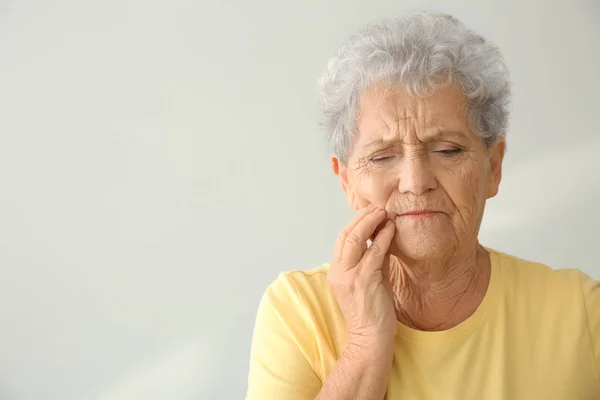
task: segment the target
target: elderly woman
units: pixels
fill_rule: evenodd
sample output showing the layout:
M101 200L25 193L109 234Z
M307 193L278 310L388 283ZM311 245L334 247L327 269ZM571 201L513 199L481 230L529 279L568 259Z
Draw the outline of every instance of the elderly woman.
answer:
M556 270L481 246L477 239L486 201L497 194L502 175L509 92L508 73L498 49L450 16L431 13L421 13L373 23L352 37L329 63L320 81L320 101L333 150L332 165L350 207L359 211L338 236L331 263L311 270L282 273L268 288L259 306L253 339L247 400L430 399L600 399L600 283L576 270Z

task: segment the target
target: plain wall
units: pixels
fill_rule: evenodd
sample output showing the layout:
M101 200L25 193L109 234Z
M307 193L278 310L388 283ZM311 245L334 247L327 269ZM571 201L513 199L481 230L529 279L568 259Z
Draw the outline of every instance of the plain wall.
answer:
M103 0L0 0L0 400L242 399L245 393L251 336L257 304L267 285L283 270L311 268L329 260L335 235L352 215L330 168L324 135L317 129L315 78L349 33L374 19L426 8L452 13L501 47L512 74L514 94L504 177L499 196L489 202L481 234L482 244L559 268L572 266L600 279L598 255L600 187L599 169L600 4L597 0L395 1L378 0L362 1L332 0L281 1Z

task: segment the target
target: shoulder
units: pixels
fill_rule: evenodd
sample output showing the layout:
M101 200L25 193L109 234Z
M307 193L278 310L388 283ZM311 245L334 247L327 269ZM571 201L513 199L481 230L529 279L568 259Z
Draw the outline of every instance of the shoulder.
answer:
M593 279L582 271L572 268L553 269L544 264L527 260L496 251L488 249L497 269L501 281L503 305L506 315L514 321L527 324L527 330L543 334L537 335L538 346L544 340L554 341L548 344L548 348L560 349L560 344L569 343L568 352L573 357L584 354L593 358L592 366L594 364L600 378L600 281ZM575 338L577 343L570 342L565 338ZM576 362L583 365L583 358ZM560 341L555 340L560 337Z
M269 332L261 336L273 337L274 331L282 337L294 338L295 343L309 343L311 333L314 329L318 306L315 301L323 297L326 285L326 276L328 265L323 266L309 270L294 270L280 273L276 279L269 284L262 297L258 308L255 329L255 337L258 331Z
M596 319L600 322L600 282L593 279L578 269L572 268L552 268L545 264L524 259L494 250L488 249L497 267L505 302L519 307L528 307L539 313L544 310L558 317L588 322L592 319ZM597 309L597 317L594 313L593 309ZM600 334L600 325L596 328Z
M340 326L343 326L343 318L337 302L329 286L327 279L330 264L324 264L313 269L301 270L294 270L283 272L270 284L265 295L272 308L278 311L282 318L293 322L293 324L301 324L307 329L314 333L328 336L338 331Z
M579 270L572 268L552 268L548 265L492 250L490 256L496 269L503 305L514 313L526 313L528 319L533 321L537 319L557 319L556 324L560 320L574 324L584 324L586 320L586 295L582 289L582 282L589 278ZM596 298L600 292L596 291Z
M330 264L323 264L320 266L315 268L303 270L292 270L281 272L277 278L269 286L270 290L287 292L292 296L296 297L308 294L317 291L323 290L327 288L327 275Z
M293 314L303 313L306 314L314 314L316 310L324 308L333 298L327 280L327 274L329 270L330 264L324 264L315 268L303 270L292 270L283 272L268 286L265 296L282 308L286 308L293 307ZM307 318L311 315L303 315Z
M314 292L325 275L323 268L317 268L313 270L283 272L269 285L263 295L257 311L252 340L247 398L257 399L276 398L314 398L322 384L322 371L319 350L315 345L316 313L307 306L307 293Z
M573 268L553 268L543 263L530 260L505 253L492 249L488 249L493 261L495 260L498 269L504 284L514 285L515 290L522 289L528 291L544 290L544 292L550 290L570 290L576 292L580 292L580 279L582 272Z

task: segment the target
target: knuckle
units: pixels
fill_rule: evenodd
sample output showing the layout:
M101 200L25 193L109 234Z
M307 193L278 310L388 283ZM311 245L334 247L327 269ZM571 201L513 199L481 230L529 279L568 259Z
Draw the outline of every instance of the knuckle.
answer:
M338 240L340 240L344 241L348 235L349 232L348 232L346 228L343 228L338 234Z
M360 245L361 240L359 236L354 232L350 232L346 237L346 243L352 245Z
M377 243L372 243L368 250L369 253L376 256L381 255L385 253L384 249Z

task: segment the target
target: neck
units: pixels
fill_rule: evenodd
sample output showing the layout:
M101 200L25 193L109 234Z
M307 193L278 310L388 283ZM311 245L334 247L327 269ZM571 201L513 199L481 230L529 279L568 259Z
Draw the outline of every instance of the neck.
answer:
M434 260L406 262L398 257L391 257L390 264L390 279L393 287L397 317L400 322L414 329L426 331L439 331L449 329L459 324L471 316L479 306L486 293L491 273L491 268L489 256L484 248L477 244L474 248L455 255L442 257Z

